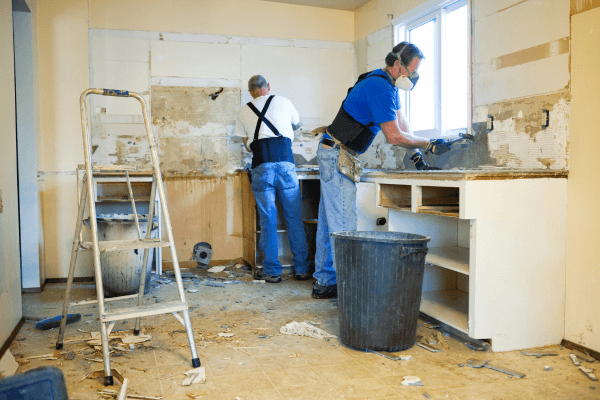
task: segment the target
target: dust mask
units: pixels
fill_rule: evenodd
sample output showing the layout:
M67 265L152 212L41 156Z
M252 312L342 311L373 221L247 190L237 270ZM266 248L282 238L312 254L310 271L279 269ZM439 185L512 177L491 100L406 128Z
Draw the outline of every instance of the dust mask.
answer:
M410 91L413 87L414 86L412 81L406 76L400 76L396 79L395 84L395 86L401 90L406 91Z

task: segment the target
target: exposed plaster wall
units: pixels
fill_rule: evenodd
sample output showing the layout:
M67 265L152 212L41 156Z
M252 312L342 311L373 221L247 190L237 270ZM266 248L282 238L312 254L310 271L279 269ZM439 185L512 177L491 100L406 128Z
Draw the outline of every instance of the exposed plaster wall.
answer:
M33 3L35 84L41 94L39 102L39 180L45 248L46 278L63 278L67 276L77 205L75 167L83 162L79 96L88 87L120 88L135 91L142 95L151 109L151 86L186 86L195 88L234 87L241 91L248 78L255 73L262 73L278 86L273 92L292 98L298 87L307 87L306 81L292 79L285 72L290 65L311 72L306 77L310 82L324 65L330 65L331 75L353 63L354 20L351 12L251 0L165 1L140 2L131 0L57 0L37 2ZM94 96L90 108L94 156L99 164L133 163L140 159L142 165L149 163L147 148L138 143L145 133L140 117L140 107L135 100ZM353 70L346 77L342 74L334 79L326 78L314 83L322 86L330 80L335 84L323 96L316 91L310 96L300 95L299 99L293 99L308 126L322 124L321 119L333 118L320 116L319 109L328 110L328 95L340 97L337 81L344 89L351 85ZM237 69L236 76L222 75L235 65L240 66L243 57L251 61L251 53L242 54L243 46L264 52L270 47L293 47L293 50L282 50L280 59L289 64L285 68L279 63L270 62L259 71ZM79 253L75 276L93 275L89 254ZM220 158L222 152L239 153L241 146L227 129L227 148L221 147L213 150ZM216 43L227 47L226 52L235 48L237 60L224 59L216 49ZM183 56L185 68L174 74L177 65L169 62ZM231 170L229 166L215 171L224 175ZM313 57L305 57L301 51L307 48ZM320 60L317 49L328 55ZM250 158L244 153L240 166ZM212 201L221 203L227 200L214 197ZM257 24L266 16L269 23ZM301 62L312 63L311 69ZM304 150L307 159L314 158ZM221 125L214 130L223 132ZM228 160L228 165L239 162Z
M14 68L13 45L12 2L8 0L0 0L0 52L3 56L0 60L0 119L3 123L0 127L0 141L3 146L0 156L0 311L0 344L4 343L22 317L20 256L19 249L19 229L18 206L15 106Z
M507 0L499 2L494 0L472 0L473 85L472 90L473 102L472 131L477 139L468 147L453 146L452 151L440 157L426 156L427 163L445 169L568 169L568 148L570 104L569 41L569 3L561 0ZM393 45L393 29L389 26L388 13L397 17L422 4L373 0L356 12L355 45L357 59L355 63L358 74L380 67L386 54ZM397 169L414 169L412 165L402 153L378 137L373 148L362 157L369 168L389 168L394 166L390 160L395 157ZM542 109L550 110L550 126L542 130ZM488 114L494 117L494 130L488 133L486 127Z

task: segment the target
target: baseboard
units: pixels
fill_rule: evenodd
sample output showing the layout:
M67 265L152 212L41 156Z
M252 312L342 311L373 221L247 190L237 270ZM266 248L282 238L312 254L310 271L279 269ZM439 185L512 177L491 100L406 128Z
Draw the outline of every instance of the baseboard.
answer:
M589 355L597 360L600 360L600 352L590 349L586 347L567 340L563 339L561 343L563 346L569 349L579 351L583 353L587 352Z
M69 278L47 278L44 283L44 287L46 283L66 283L68 279ZM74 279L73 277L73 282L92 282L96 279L93 277L75 277Z
M0 358L1 360L5 353L9 348L11 344L15 339L24 323L25 323L25 318L23 317L22 316L20 320L9 336L0 348Z

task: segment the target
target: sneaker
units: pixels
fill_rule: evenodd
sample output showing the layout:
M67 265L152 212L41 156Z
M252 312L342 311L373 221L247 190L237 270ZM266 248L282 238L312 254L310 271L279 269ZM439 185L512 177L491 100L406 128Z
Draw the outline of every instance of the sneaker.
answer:
M312 278L312 274L308 272L307 273L301 274L294 274L294 279L300 281L302 281L307 280Z
M323 286L316 282L315 281L312 292L312 297L318 299L333 298L337 297L337 284L327 286Z
M265 274L263 270L258 268L254 274L254 279L259 280L265 280L266 282L273 283L278 283L282 281L282 280L281 276L269 275Z

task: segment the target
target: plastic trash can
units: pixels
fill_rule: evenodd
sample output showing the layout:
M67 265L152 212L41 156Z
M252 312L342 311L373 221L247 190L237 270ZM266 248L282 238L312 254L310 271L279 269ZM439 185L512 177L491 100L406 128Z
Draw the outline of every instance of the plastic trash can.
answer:
M139 289L144 249L136 249L134 250L121 250L101 253L100 258L102 269L102 277L105 297L114 297L134 294L138 293ZM125 240L139 239L133 214L104 214L97 216L98 237L100 241ZM151 273L155 249L151 247L148 257L148 266L145 281L145 294L149 293ZM146 215L137 214L142 238L145 238L148 219ZM158 217L154 216L151 238L157 238ZM85 223L89 228L89 219Z
M414 345L421 298L425 259L429 237L409 233L387 232L354 231L333 233L337 276L339 325L341 342L350 347L367 350L398 351L408 349Z

